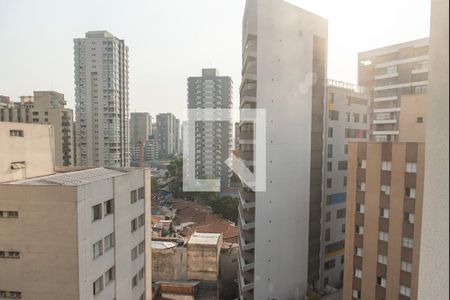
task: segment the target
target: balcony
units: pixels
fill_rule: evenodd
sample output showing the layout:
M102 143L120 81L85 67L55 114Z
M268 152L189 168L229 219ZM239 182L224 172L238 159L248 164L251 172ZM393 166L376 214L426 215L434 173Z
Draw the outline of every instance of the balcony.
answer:
M399 99L399 97L397 96L389 96L385 97L380 97L374 98L374 102L378 102L393 101L398 101Z
M248 230L253 229L255 228L254 213L248 212L243 210L241 206L239 204L238 208L239 214L239 219L241 227L244 230Z
M393 73L388 73L375 76L374 79L377 80L385 79L390 78L394 78L399 76L399 73L397 72L391 72Z
M243 81L242 86L241 84L240 92L241 98L244 98L245 96L256 97L257 82L249 82Z
M246 252L243 252L239 251L238 259L239 265L241 272L246 272L250 271L254 269L254 254Z
M241 206L245 209L254 208L255 206L255 194L251 192L246 192L241 188L240 187L239 192Z
M241 293L250 291L254 289L253 276L253 274L249 274L248 272L239 272L239 278L238 283L239 281L239 286Z
M397 122L397 120L392 118L390 119L375 119L373 120L373 124L396 124Z

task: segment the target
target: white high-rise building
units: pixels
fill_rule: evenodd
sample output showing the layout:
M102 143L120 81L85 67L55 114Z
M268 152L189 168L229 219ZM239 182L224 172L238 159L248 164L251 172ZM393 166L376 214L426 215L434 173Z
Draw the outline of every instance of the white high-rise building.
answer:
M123 41L106 31L91 31L86 33L86 37L74 39L75 90L76 114L76 128L77 164L85 166L118 166L125 167L129 166L129 106L128 83L128 48Z
M324 104L326 85L327 34L328 27L327 20L280 0L247 0L243 23L242 75L240 108L250 108L266 109L266 141L261 146L261 141L252 142L255 136L254 123L240 122L240 157L252 171L259 172L253 167L256 151L265 151L259 147L264 147L266 154L266 191L254 192L243 183L240 192L239 217L240 240L239 261L239 285L241 299L304 299L308 283L319 280L323 150Z
M159 150L159 155L164 158L172 157L178 153L179 125L180 125L179 120L173 114L169 113L161 113L156 116L157 138L160 149Z

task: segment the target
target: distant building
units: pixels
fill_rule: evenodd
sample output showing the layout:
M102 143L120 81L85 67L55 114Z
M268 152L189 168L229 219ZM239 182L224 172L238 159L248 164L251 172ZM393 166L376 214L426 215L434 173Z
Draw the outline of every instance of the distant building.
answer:
M130 137L131 159L134 161L139 161L141 158L141 150L143 155L144 150L143 150L149 139L152 134L152 118L150 114L145 112L132 112L130 115Z
M199 179L220 179L220 186L229 186L229 183L231 174L229 168L225 165L224 161L229 157L232 146L232 124L228 121L204 121L195 123L195 154L195 166L192 166L192 171L195 171L195 177ZM232 81L230 76L219 76L216 69L203 69L201 77L188 77L188 109L221 109L228 110L232 108Z
M159 158L159 146L158 139L154 136L150 136L148 141L147 142L144 146L144 160L148 162L148 161L152 161L160 159Z
M237 121L234 125L234 149L239 149L239 137L240 131L239 124Z
M400 115L401 111L400 107L400 103L405 96L414 95L423 95L427 94L428 82L429 60L429 38L425 38L416 40L359 53L358 58L359 63L358 76L359 85L368 89L372 93L371 110L371 128L370 140L382 142L388 141L393 142L398 142L400 131L399 124L401 121Z
M161 113L156 116L156 120L157 136L159 147L159 153L160 157L165 158L172 157L177 154L179 131L178 127L179 123L178 119L171 113Z
M146 230L145 225L150 223L150 177L149 170L141 169L112 169L104 168L82 169L71 167L59 170L56 174L41 176L0 184L0 275L1 289L6 297L28 299L151 299L151 251L144 251L151 240L151 230Z
M86 33L86 38L74 38L75 99L76 105L76 129L77 163L82 166L95 166L128 167L130 163L129 132L128 48L124 41L117 38L107 31L91 31Z
M54 135L52 126L48 125L18 123L4 122L0 122L0 182L7 182L25 179L29 177L36 177L51 174L55 171L54 148Z
M328 80L327 89L326 146L326 165L324 169L324 180L325 180L322 217L321 252L320 276L321 278L320 287L330 286L336 288L341 288L343 283L344 261L345 218L347 175L347 164L348 142L367 141L369 125L368 111L370 96L364 89L351 84L333 80Z

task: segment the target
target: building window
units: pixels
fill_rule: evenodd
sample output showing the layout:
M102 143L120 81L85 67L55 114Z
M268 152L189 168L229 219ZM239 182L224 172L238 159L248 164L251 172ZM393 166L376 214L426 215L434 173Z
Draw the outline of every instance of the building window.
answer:
M383 218L389 218L389 209L384 208L380 208L380 217Z
M361 235L365 234L364 233L364 228L363 226L359 226L357 225L355 229L355 233Z
M389 161L382 161L382 170L385 171L391 171L391 162Z
M357 290L353 290L352 293L353 299L360 299L361 297L361 292Z
M344 176L343 179L343 186L346 187L347 185L347 176Z
M137 273L134 277L133 275L132 282L132 286L133 288L137 286L138 284L138 276Z
M338 170L347 170L347 161L338 161Z
M144 279L145 275L145 269L144 267L140 269L139 274L139 280L140 280Z
M138 202L137 201L137 192L138 191L134 190L130 192L130 200L131 204Z
M377 279L377 285L382 287L385 288L386 286L386 279L382 277L378 276Z
M328 178L327 181L327 188L332 188L332 178Z
M355 248L355 255L361 257L362 257L362 248L356 247Z
M416 197L416 189L412 188L405 188L405 196L411 198L415 199Z
M341 225L341 232L344 233L345 233L345 223Z
M103 289L103 278L101 275L93 284L93 293L94 295L98 295Z
M105 252L114 247L114 233L112 233L107 236L106 236L104 240L104 244Z
M101 219L102 219L102 204L99 204L92 207L93 218L93 222L94 221Z
M324 264L324 269L327 270L333 269L335 266L335 259L333 259L326 261Z
M385 265L387 265L387 257L384 255L379 254L378 257L378 263Z
M384 193L386 195L390 195L390 186L388 185L381 185L381 189L380 187L382 193Z
M357 163L357 167L360 168L365 169L366 167L366 160L361 160L359 159Z
M332 171L332 162L327 162L327 171Z
M354 271L354 275L356 278L360 278L361 280L362 276L362 271L359 269L355 268Z
M94 244L93 245L93 258L95 259L103 254L103 246L102 239Z
M348 144L345 144L344 147L344 154L348 154Z
M417 163L412 163L408 162L407 164L406 162L406 173L416 173L417 171Z
M412 264L408 262L402 261L401 264L401 270L405 272L411 273L412 271Z
M10 130L10 136L15 137L24 137L24 131L22 130Z
M138 227L137 223L137 219L133 219L131 222L131 232L132 232L136 231Z
M105 212L105 216L113 213L114 212L114 208L113 199L109 200L105 202L104 203Z
M328 103L334 103L334 93L328 93Z
M338 121L339 119L339 111L331 110L329 112L329 119L334 121Z
M387 232L381 231L379 231L379 240L383 241L388 242L388 236L389 236Z
M363 204L359 204L359 202L356 206L356 212L360 213L364 213L365 207L365 205Z
M359 123L360 119L360 115L357 113L353 113L353 118L355 123Z
M345 257L343 254L341 257L341 264L344 265Z
M0 258L11 259L20 259L20 252L16 251L0 251Z
M138 256L138 249L139 248L135 247L131 250L131 259L132 261L136 259Z
M329 144L331 145L328 145L328 158L332 158L333 156L333 145Z
M415 214L411 213L404 213L404 220L405 222L410 224L414 224L415 218Z
M325 241L329 241L330 239L330 228L326 228L325 233Z
M145 252L145 241L143 241L139 243L138 248L139 254L141 254Z
M365 182L357 182L357 191L365 191Z
M345 218L346 214L346 212L345 208L343 208L336 211L336 218L339 219Z
M18 211L0 211L0 218L18 218Z
M15 291L1 291L0 289L0 298L17 299L21 299L21 292Z
M138 219L139 227L141 227L145 225L145 214L143 214L139 216Z
M106 285L111 282L115 279L115 268L114 266L110 268L105 274L105 285Z
M331 212L326 212L326 222L329 222L331 219Z
M333 128L332 127L328 127L328 137L332 138L333 136Z
M145 191L144 187L142 187L138 189L138 199L140 200L145 198Z
M417 123L423 123L423 117L418 117L416 120Z
M407 297L410 297L411 293L410 288L402 285L400 285L400 294Z
M346 122L350 122L351 120L351 114L348 112L346 112Z
M402 245L403 247L412 249L413 247L413 239L404 237L402 239Z

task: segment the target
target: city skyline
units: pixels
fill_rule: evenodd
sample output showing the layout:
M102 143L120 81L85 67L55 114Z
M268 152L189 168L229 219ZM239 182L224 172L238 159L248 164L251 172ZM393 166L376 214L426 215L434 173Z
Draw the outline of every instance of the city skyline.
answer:
M139 3L131 7L118 2L105 8L101 3L89 3L89 10L79 1L70 5L55 3L48 1L37 4L24 2L2 3L5 8L0 13L0 33L9 43L5 44L0 51L1 63L7 72L0 73L0 80L3 84L0 93L14 100L23 95L31 95L34 90L54 90L64 94L70 108L74 107L75 100L72 59L73 55L73 39L91 30L106 30L128 43L130 50L130 112L145 111L155 114L171 111L179 118L186 120L186 78L197 73L199 68L217 67L224 74L229 74L235 82L240 82L241 26L244 1L189 1L189 3L173 0L149 4ZM357 75L357 53L363 51L429 36L429 1L421 0L412 7L408 6L408 14L401 14L408 2L403 0L392 4L386 0L381 2L349 0L337 3L325 0L310 2L303 0L287 1L328 19L330 31L328 78L355 83ZM234 109L238 104L238 85L233 88ZM41 29L41 35L29 30L37 26ZM349 8L357 13L348 18ZM14 33L5 30L11 26L15 27ZM218 26L203 26L211 22ZM108 13L99 15L101 9ZM128 22L120 22L119 16ZM175 3L179 9L173 10ZM45 68L48 72L39 72ZM389 5L389 10L384 9Z

